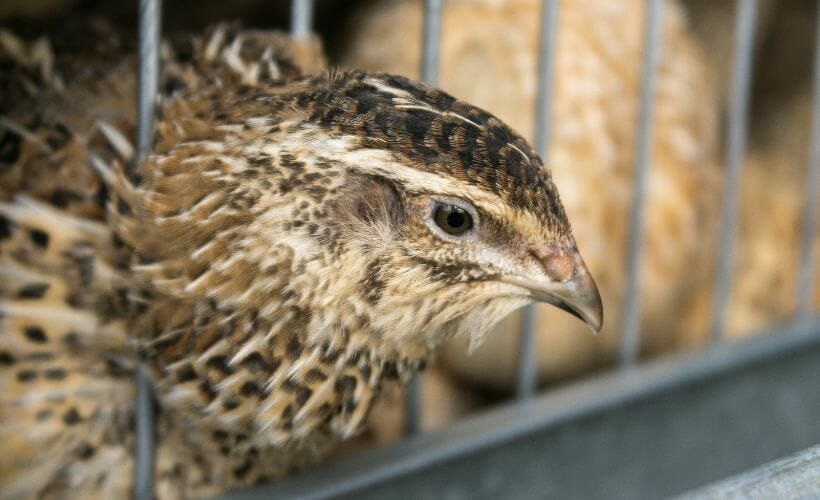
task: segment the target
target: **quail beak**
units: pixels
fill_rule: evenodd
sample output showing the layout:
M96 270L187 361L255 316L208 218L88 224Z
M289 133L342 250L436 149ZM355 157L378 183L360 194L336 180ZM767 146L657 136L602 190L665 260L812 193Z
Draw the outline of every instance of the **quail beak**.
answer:
M600 331L603 321L603 310L601 298L596 284L579 253L574 248L570 251L552 250L544 252L530 249L530 253L538 260L546 271L547 279L533 279L510 275L503 276L501 281L519 286L528 290L535 300L548 303L573 315L586 323L596 332Z

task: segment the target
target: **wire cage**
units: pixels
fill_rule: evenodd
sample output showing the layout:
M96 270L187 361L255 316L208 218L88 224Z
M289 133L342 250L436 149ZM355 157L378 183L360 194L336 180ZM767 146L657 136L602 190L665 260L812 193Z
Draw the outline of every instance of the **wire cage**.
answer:
M820 374L820 318L811 306L815 262L813 258L820 175L820 29L816 29L812 121L802 217L796 317L752 340L729 344L724 337L738 222L739 193L749 124L749 100L757 0L738 0L735 13L734 42L725 136L725 177L711 326L711 348L701 352L639 364L639 294L645 205L653 135L653 108L656 92L656 72L662 56L661 26L665 0L646 0L638 119L634 150L634 188L629 216L624 313L620 327L619 370L548 393L537 394L533 310L525 312L521 339L515 400L435 433L419 433L420 398L417 379L410 386L405 424L407 439L398 445L357 455L270 485L232 494L230 498L318 498L342 496L386 497L391 496L465 498L504 496L650 497L678 493L820 441L820 421L811 418L820 408L820 394L814 382ZM139 153L147 153L152 135L153 105L157 88L160 29L160 0L139 0ZM551 116L556 28L561 9L560 0L544 0L541 13L534 146L546 161ZM135 497L152 498L153 486L151 400L149 379L141 369L138 378L138 402ZM437 84L443 0L425 0L421 73L426 83ZM303 37L311 32L312 0L292 1L292 36ZM792 407L788 429L778 407L787 403ZM655 478L650 488L644 478L650 475Z

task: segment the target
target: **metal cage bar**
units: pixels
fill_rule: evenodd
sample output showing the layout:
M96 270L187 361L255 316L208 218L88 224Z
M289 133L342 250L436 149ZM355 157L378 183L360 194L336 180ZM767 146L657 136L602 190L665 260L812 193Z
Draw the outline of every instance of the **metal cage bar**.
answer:
M303 39L308 37L312 31L313 17L313 0L292 0L291 7L291 33L294 38L299 39Z
M159 78L159 57L161 0L139 0L139 49L138 92L137 163L146 157L150 150L154 132L155 105ZM154 439L155 435L154 426L153 391L147 367L142 362L137 366L136 379L134 469L134 497L138 500L151 500L154 496Z
M805 188L799 263L796 271L798 283L796 292L797 308L798 314L805 319L811 315L815 269L816 263L813 257L814 251L814 239L817 223L818 202L817 198L818 186L820 182L820 2L816 3L814 62L811 133L810 138L807 169L805 181Z
M134 496L136 500L151 500L154 496L154 438L155 434L153 416L154 411L153 404L153 390L147 368L143 364L139 364L136 376L137 391L135 417L136 436L134 453L135 457L134 476Z
M643 244L645 201L652 151L654 103L657 67L660 60L662 40L662 20L664 0L647 0L643 39L644 54L643 52L639 109L635 148L634 187L630 216L626 267L627 271L624 293L625 298L621 328L620 347L620 362L622 367L633 367L637 361L640 348L640 285Z
M712 310L712 318L710 329L713 342L723 341L726 315L732 278L732 270L734 262L734 243L737 227L741 176L748 132L749 100L757 0L738 0L736 13L734 57L729 102L725 159L726 168L724 188L723 206L720 225L720 241Z
M442 0L425 0L423 30L423 41L421 65L421 77L423 81L431 85L436 85L438 80L439 58L439 51L441 39L442 15Z
M160 20L161 0L139 0L139 61L138 84L138 98L137 161L141 161L150 149L153 137L155 112L154 107L158 88L159 64Z
M559 0L543 0L542 4L537 82L537 91L535 107L534 146L546 166L549 164L549 138L551 126L552 95L554 80L554 66L557 24L559 12ZM518 359L518 369L516 387L516 395L521 399L532 396L535 392L537 384L537 363L535 321L536 312L534 305L529 305L523 310Z
M439 51L441 36L442 14L442 0L425 0L424 11L422 43L422 54L420 68L422 81L431 85L436 85L438 79L439 57ZM407 386L405 401L404 432L409 436L418 433L420 429L422 374L415 374Z

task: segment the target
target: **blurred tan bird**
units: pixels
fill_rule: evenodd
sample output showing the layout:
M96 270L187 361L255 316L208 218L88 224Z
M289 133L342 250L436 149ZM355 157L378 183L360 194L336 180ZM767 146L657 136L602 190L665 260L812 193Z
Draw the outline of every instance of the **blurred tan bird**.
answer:
M384 384L407 379L424 365L447 336L467 336L476 345L503 315L533 301L552 302L599 330L603 312L597 288L577 249L550 173L527 143L497 118L441 91L395 75L351 71L298 76L321 57L282 35L219 26L202 37L184 37L163 45L159 119L151 155L131 173L126 166L133 154L134 57L113 32L94 24L79 30L96 42L70 53L72 38L27 43L5 31L0 36L5 90L0 121L0 434L0 489L2 497L118 498L130 494L133 471L134 366L139 352L148 359L158 399L156 493L161 498L202 496L276 477L315 461L360 429Z

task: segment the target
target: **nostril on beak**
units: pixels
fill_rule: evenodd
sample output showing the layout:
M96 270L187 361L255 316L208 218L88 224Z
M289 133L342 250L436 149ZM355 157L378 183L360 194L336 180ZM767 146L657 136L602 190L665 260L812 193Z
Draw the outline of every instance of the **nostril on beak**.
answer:
M559 249L551 249L547 251L536 248L529 248L528 251L540 264L546 273L553 281L560 282L564 282L570 279L574 276L577 265L576 260L574 257Z

